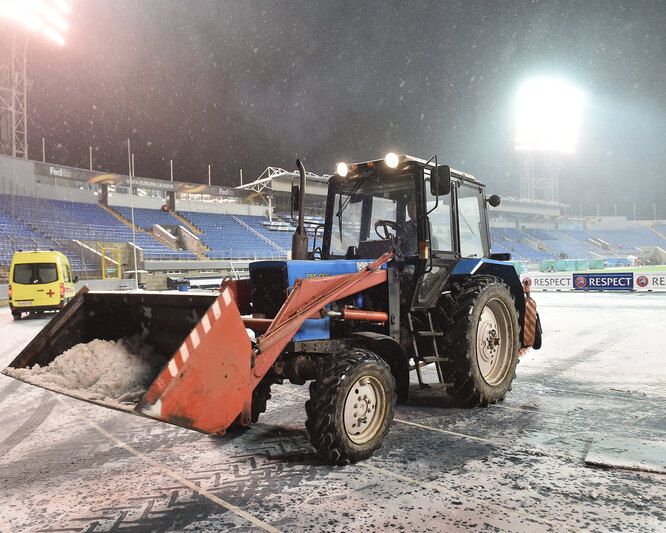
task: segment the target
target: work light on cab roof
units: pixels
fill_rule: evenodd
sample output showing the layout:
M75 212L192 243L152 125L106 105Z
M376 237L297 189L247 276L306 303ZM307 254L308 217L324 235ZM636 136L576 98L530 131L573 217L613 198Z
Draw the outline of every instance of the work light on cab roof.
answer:
M398 167L400 160L400 156L393 152L386 153L384 160L384 164L389 168L393 169ZM339 162L336 167L336 172L339 176L344 177L348 175L349 169L349 165L344 162ZM374 166L376 163L376 161L371 161L366 164L370 167ZM352 165L352 169L355 170L357 167L357 165Z
M386 165L390 168L395 168L397 167L399 162L399 158L397 154L390 152L385 157L385 161Z
M339 162L336 167L336 173L342 177L346 176L348 172L348 168L347 164L343 162Z

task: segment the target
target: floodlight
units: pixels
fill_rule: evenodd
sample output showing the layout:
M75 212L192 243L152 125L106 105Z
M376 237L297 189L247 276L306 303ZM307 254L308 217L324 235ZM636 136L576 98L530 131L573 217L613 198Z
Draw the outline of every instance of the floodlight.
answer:
M0 0L0 17L11 19L16 21L31 31L39 32L46 37L60 45L64 44L63 34L69 28L66 18L71 11L71 0Z
M388 153L385 157L385 161L386 165L390 168L395 168L398 166L399 160L397 154L390 152L392 153Z
M553 78L537 78L524 83L519 91L517 100L515 149L519 151L539 151L569 153L574 153L578 137L580 125L583 101L583 92L562 80Z
M346 176L348 172L348 168L347 164L343 162L339 162L336 168L337 174L341 176L341 177L345 177Z

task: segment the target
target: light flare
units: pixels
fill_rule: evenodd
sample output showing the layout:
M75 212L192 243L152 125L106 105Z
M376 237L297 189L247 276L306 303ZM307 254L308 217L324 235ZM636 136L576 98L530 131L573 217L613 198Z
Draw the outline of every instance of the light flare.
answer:
M395 168L397 167L399 163L399 159L398 155L392 152L389 152L385 157L385 161L386 165L390 168Z
M65 42L63 34L68 28L66 17L71 11L71 0L0 0L0 18L6 18L14 21L31 31L38 32L50 40L62 46Z
M519 151L543 151L567 153L574 153L578 139L584 98L581 91L563 80L552 78L537 78L524 83L518 92L516 119L516 126L515 149Z
M347 164L343 162L339 162L336 167L337 174L341 176L341 177L345 177L346 176L348 172L348 168Z

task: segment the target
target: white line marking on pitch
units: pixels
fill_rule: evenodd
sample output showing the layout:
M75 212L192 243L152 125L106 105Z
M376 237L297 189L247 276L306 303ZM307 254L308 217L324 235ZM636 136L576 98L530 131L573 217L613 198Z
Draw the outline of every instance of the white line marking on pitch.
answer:
M269 524L264 522L236 506L220 498L198 486L149 457L143 454L129 445L125 443L95 423L85 418L81 415L58 395L54 393L57 399L62 403L71 411L90 426L122 448L161 471L169 477L203 496L213 502L225 508L250 522L254 525L272 533L280 533L280 531Z

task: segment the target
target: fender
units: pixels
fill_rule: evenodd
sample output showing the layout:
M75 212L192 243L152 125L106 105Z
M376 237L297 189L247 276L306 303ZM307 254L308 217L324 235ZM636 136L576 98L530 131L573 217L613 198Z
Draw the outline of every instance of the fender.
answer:
M489 275L500 279L507 284L514 299L519 321L521 346L524 346L525 315L526 313L526 301L523 286L515 269L513 263L488 259L461 259L452 272L453 276ZM539 345L541 338L539 333ZM539 321L539 331L541 326Z
M488 259L461 259L453 270L451 275L489 275L499 278L507 284L515 301L516 308L519 312L521 329L523 325L523 318L525 311L525 298L522 285L519 277L514 267L513 263Z
M396 384L397 402L403 404L407 402L409 390L409 369L408 358L401 345L391 337L379 333L371 332L356 332L351 339L363 340L363 346L376 354L388 364L394 377Z

